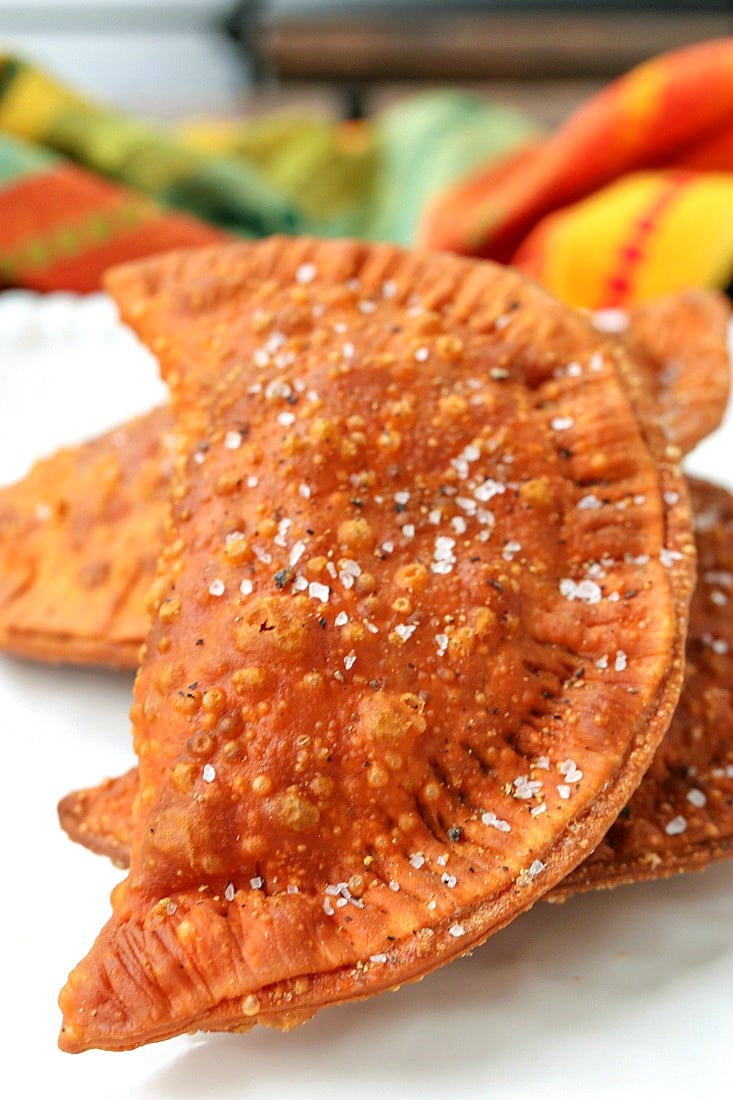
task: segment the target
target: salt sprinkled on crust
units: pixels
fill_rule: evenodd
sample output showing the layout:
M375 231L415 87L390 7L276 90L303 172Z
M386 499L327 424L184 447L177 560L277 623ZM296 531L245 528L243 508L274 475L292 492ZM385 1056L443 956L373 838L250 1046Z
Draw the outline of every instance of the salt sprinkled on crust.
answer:
M665 826L665 833L670 836L673 836L681 834L686 831L687 826L687 822L684 816L678 815L669 821Z

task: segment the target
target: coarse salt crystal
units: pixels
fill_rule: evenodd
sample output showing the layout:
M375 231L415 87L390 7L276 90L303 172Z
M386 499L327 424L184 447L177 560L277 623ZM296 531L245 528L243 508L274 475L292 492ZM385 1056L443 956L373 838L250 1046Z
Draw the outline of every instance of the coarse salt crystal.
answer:
M346 671L350 670L353 666L357 659L357 655L352 652L344 657L344 664Z
M226 887L224 893L227 901L232 901L235 896L235 888L233 883L229 882Z
M394 880L389 881L389 889L394 892L398 892L400 889L399 883Z
M650 559L648 554L633 555L632 553L626 553L624 556L625 563L633 565L647 565Z
M449 929L449 934L455 938L460 938L465 934L465 930L463 925L459 923L454 923Z
M212 765L207 763L204 767L202 773L202 777L205 782L210 783L216 778L216 773L215 769Z
M589 604L597 604L602 598L602 589L594 582L587 579L577 583L570 578L563 578L560 582L559 588L562 595L569 601L579 600Z
M345 625L348 621L348 615L345 611L341 611L336 617L333 624L339 627Z
M438 536L435 541L435 546L433 554L435 561L442 561L455 562L455 558L453 553L453 549L455 545L455 540L446 536Z
M557 787L558 794L561 799L566 800L570 798L571 792L571 788L566 784L559 784Z
M450 889L452 889L456 886L457 882L457 877L446 872L441 876L441 881L444 885Z
M483 503L487 502L495 496L506 493L506 485L491 478L488 478L474 490L473 495L475 499Z
M519 776L514 781L514 797L523 800L529 800L539 793L542 787L542 781L538 780L529 781L527 776Z
M394 632L404 641L408 640L416 630L416 624L397 624L394 628Z
M627 656L623 650L617 650L615 658L614 667L615 671L624 671L627 667Z
M553 418L551 421L551 426L553 430L558 432L565 431L572 427L574 424L574 419L571 417L558 417Z
M255 876L250 879L250 885L253 890L258 890L262 888L263 884L263 879L259 876Z
M511 832L511 825L505 820L499 819L494 812L489 811L482 813L481 820L484 825L492 827L501 832Z
M305 483L300 483L298 491L300 496L305 499L309 499L311 496L311 488Z
M316 268L314 264L310 262L304 262L296 269L296 281L302 285L306 285L313 281L316 275Z
M238 431L227 431L224 441L225 448L232 450L236 450L241 446L242 440L242 434Z
M683 815L678 815L669 821L665 826L665 833L670 836L678 835L685 832L687 827L687 822Z
M319 582L314 581L309 583L308 590L309 596L312 598L317 599L322 603L328 602L330 594L330 587Z
M601 332L619 333L625 331L629 325L629 318L626 312L617 308L607 308L594 313L592 318L594 326Z
M221 579L217 578L210 585L208 590L210 595L215 597L219 597L224 594L225 588L224 582Z
M429 349L426 347L420 347L415 351L414 356L415 360L419 362L424 362L428 360L429 354Z
M296 418L294 413L285 411L279 413L277 418L280 425L284 427L290 427L294 423Z
M253 582L248 578L244 578L241 582L239 587L241 594L246 596L251 594L253 590Z
M546 864L537 858L532 863L528 869L528 873L531 878L534 878L546 869Z
M688 802L689 802L694 806L700 808L706 805L707 798L703 791L698 788L691 788L687 793L686 797Z
M370 956L369 961L376 964L384 964L387 962L387 958L386 954L382 953L378 953Z
M425 863L425 856L421 853L414 853L409 857L409 861L411 865L414 869L420 869Z
M292 547L289 557L289 566L294 567L300 560L306 548L304 541L299 540Z

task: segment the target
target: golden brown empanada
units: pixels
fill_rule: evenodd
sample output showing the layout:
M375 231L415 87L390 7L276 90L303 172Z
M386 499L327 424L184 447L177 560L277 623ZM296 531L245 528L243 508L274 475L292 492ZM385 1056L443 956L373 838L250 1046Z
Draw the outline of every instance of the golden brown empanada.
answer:
M67 448L36 464L23 482L0 490L0 648L41 660L97 664L134 669L149 620L144 605L164 531L172 456L171 417L168 409L158 409L80 447Z
M705 867L715 860L729 857L733 849L733 497L727 491L696 479L690 483L700 576L691 604L684 686L674 717L642 782L595 852L547 896L555 898L582 890L659 877ZM136 767L121 776L67 795L59 805L60 822L71 839L127 867L132 837L132 807L139 783Z
M49 661L78 662L135 668L147 625L143 596L153 576L156 546L160 545L167 506L167 481L172 425L169 413L159 409L77 449L66 449L38 464L24 481L0 491L0 648ZM729 374L726 338L729 305L718 293L701 291L678 294L611 319L625 330L621 337L645 373L670 439L687 451L720 422L727 398Z
M61 993L64 1050L125 1049L192 1029L243 1030L257 1022L288 1029L326 1004L359 998L417 978L487 938L563 878L598 842L639 781L669 723L679 692L694 553L685 487L624 351L599 339L590 324L511 271L458 258L407 253L388 245L274 239L175 256L121 270L109 283L124 312L159 358L172 393L181 457L173 483L171 523L149 603L153 618L131 711L140 770L129 878L115 891L112 917Z
M687 452L720 425L730 393L730 367L729 328L731 321L730 301L721 293L710 290L689 290L631 308L627 315L612 310L595 316L595 324L602 325L608 321L610 311L612 324L647 378L658 410L659 419L669 439Z

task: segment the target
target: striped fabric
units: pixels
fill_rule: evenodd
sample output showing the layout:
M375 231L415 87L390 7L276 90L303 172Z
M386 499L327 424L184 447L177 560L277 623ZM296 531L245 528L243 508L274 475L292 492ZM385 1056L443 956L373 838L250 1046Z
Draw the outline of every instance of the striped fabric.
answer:
M411 242L422 206L430 195L483 162L527 141L537 128L520 114L467 93L450 91L421 95L365 124L336 124L322 119L278 116L240 123L189 126L176 133L155 128L89 101L34 67L15 58L0 58L0 285L95 290L105 266L175 246L202 244L235 235L258 237L277 232L366 237Z
M513 156L478 170L434 199L427 207L420 225L420 242L429 247L480 255L516 264L572 304L589 307L620 306L687 286L726 286L733 276L733 37L674 51L643 64L587 102L556 133Z
M257 237L276 232L360 237L451 250L512 262L572 304L590 308L628 305L686 286L727 286L733 277L733 37L686 48L646 62L587 102L555 134L545 137L520 114L466 92L442 91L414 97L364 123L341 124L318 118L273 116L257 120L197 124L166 132L89 101L25 62L0 56L0 285L93 290L110 264L180 245L202 244L235 235Z

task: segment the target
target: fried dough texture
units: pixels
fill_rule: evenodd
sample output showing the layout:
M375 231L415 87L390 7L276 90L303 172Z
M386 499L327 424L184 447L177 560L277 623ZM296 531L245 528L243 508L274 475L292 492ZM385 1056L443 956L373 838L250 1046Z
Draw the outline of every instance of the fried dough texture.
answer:
M669 731L665 736L642 783L594 853L552 891L559 898L578 891L661 877L704 867L733 853L733 497L727 490L693 479L690 484L695 522L698 559L698 584L691 604L683 691Z
M0 580L0 649L53 662L82 663L134 669L148 623L143 596L154 575L155 547L161 545L167 505L167 478L162 476L170 461L172 416L159 409L75 450L67 449L37 465L25 480L0 492L0 559L4 581ZM687 451L720 423L727 398L730 372L726 342L730 311L727 300L714 292L698 291L674 295L625 314L602 315L598 324L615 326L649 384L661 422L671 441ZM85 550L92 531L100 549ZM112 494L122 489L121 501ZM131 571L138 578L131 587Z
M361 998L418 978L482 941L536 901L594 848L635 789L669 723L679 695L694 553L686 488L629 359L583 320L513 272L480 262L405 252L392 245L276 239L175 256L120 270L109 282L125 316L159 357L172 397L179 445L168 533L148 602L152 619L131 713L140 772L128 877L114 893L112 917L61 993L63 1050L126 1049L188 1031L294 1027L325 1005Z
M686 453L720 425L730 396L731 307L729 299L721 293L710 290L687 290L633 308L627 313L613 310L597 314L593 322L599 327L610 325L624 341L646 378L658 410L659 421L669 439Z
M558 898L591 888L603 888L702 868L733 853L733 496L724 489L694 479L689 484L695 518L699 579L691 604L683 691L671 724L644 779L595 852L547 895ZM128 866L132 834L132 807L139 783L137 768L119 777L68 795L59 805L60 822L70 838L122 866Z
M80 447L65 449L36 464L24 480L0 491L0 648L25 656L52 662L96 664L122 668L137 668L139 650L149 621L144 604L163 537L172 459L171 415L162 407Z

